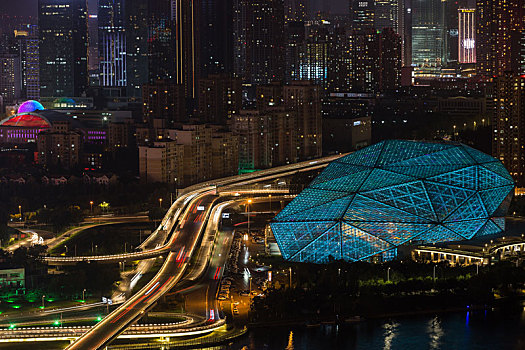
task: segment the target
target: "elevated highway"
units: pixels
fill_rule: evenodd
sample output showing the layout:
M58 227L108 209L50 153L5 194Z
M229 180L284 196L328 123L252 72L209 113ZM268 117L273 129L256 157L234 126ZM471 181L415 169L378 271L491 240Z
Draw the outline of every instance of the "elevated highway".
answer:
M163 266L152 280L143 288L100 322L71 343L66 349L101 349L124 332L128 327L139 319L156 304L161 297L179 283L185 274L188 264L200 239L219 194L232 196L250 194L255 196L259 193L265 195L273 193L280 194L286 193L288 189L279 188L279 184L270 186L257 184L292 175L298 172L325 168L327 164L343 155L337 155L320 159L223 179L209 183L200 184L184 190L182 195L172 205L157 229L140 247L144 251L110 256L69 257L46 257L46 263L55 264L74 263L80 261L101 261L111 262L144 259L161 255L166 255ZM224 323L218 316L209 319L207 324L201 326L193 332L206 331ZM227 255L218 253L213 257L222 257L203 267L203 272L225 264ZM219 314L213 292L206 297L206 310L215 310L214 314ZM213 274L211 280L208 272L203 284L217 284L217 274ZM230 247L225 239L219 250L221 251ZM165 244L163 237L169 237ZM212 291L217 287L210 285Z

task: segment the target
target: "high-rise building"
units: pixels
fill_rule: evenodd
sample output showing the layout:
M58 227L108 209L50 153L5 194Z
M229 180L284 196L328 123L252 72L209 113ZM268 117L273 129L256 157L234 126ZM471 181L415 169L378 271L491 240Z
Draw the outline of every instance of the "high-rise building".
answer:
M321 105L321 88L307 81L297 81L283 87L283 104L287 111L294 112L296 120L295 129L297 133L296 143L297 155L298 159L307 159L320 157L322 154L322 128Z
M38 25L27 24L22 30L15 30L15 38L17 38L19 43L19 54L21 67L22 81L22 91L21 95L27 99L36 100L40 100L40 87L39 50Z
M375 92L379 90L379 81L378 77L381 68L380 64L379 43L377 32L373 29L366 31L353 31L348 34L350 58L351 59L350 72L350 90L353 92Z
M349 29L343 27L339 27L334 30L330 48L328 78L328 90L332 92L350 92L353 79L351 72L353 68L353 61L352 57L353 53L350 50Z
M495 111L492 122L493 137L492 146L493 157L501 160L520 188L525 186L525 150L522 148L525 143L525 78L515 74L511 71L507 71L502 76L495 78Z
M458 42L458 63L476 63L476 41L475 32L476 28L475 23L475 9L458 9L458 33L459 37Z
M394 90L400 87L401 81L401 37L392 28L386 28L377 34L379 42L379 57L380 61L379 66L379 91Z
M234 118L232 125L233 132L238 137L239 147L238 151L239 155L239 169L241 172L272 167L296 161L296 151L294 145L294 117L282 107L272 107L264 110L244 110Z
M184 88L182 85L172 83L167 80L158 80L152 83L144 85L142 89L143 111L144 122L149 124L150 127L156 126L154 120L162 120L160 128L171 128L175 127L175 123L186 120Z
M245 77L248 82L254 84L267 84L273 81L282 81L284 78L284 11L283 0L255 0L244 2L246 16L245 25L246 39L245 43L246 47L246 72Z
M88 1L88 22L87 20L88 28L88 80L90 86L99 86L100 82L99 69L100 68L101 56L99 37L98 13L99 9L98 7L89 6L90 4L89 0Z
M421 68L428 68L433 69L442 67L446 64L447 50L448 45L447 40L445 16L445 8L446 2L441 0L413 0L411 9L412 17L412 64Z
M125 15L124 10L124 0L98 0L98 31L100 62L99 72L100 76L99 82L102 87L126 87L127 83L126 74L127 74L126 63L127 54L126 49Z
M285 23L294 22L301 22L306 21L307 17L307 0L284 0Z
M170 0L126 0L125 5L125 31L126 43L125 50L127 54L126 68L127 94L132 97L138 97L142 96L141 87L148 82L154 82L159 79L175 79L175 35L173 31L173 23L172 19L173 5Z
M246 66L246 18L247 0L233 0L233 50L234 76L242 78L246 76L245 72Z
M199 53L201 68L200 74L203 77L214 74L220 74L224 73L233 74L233 49L234 45L233 26L233 6L234 0L200 0L200 44Z
M305 40L305 22L289 21L286 26L286 30L285 35L286 35L285 58L285 82L289 82L293 80L300 80L300 62L302 55L302 51Z
M325 22L319 22L306 25L306 39L300 52L299 69L299 80L309 80L316 84L326 88L328 83L329 55L332 38L330 31L330 26Z
M476 55L477 73L486 79L491 79L495 76L499 76L510 70L516 73L519 71L519 62L516 58L519 51L520 42L525 28L525 0L477 0L476 7Z
M205 78L199 80L199 92L198 96L199 116L202 122L224 125L229 124L235 115L239 113L242 107L242 81L238 78L233 78L226 74L220 75L211 75Z
M378 30L382 30L386 28L391 28L398 32L399 20L399 0L375 0L374 28Z
M147 41L148 35L148 7L146 1L138 0L127 0L125 9L126 17L125 24L127 60L126 64L127 96L138 98L142 97L142 86L149 82L149 74L148 45Z
M142 181L151 183L155 182L159 182L171 184L180 184L183 174L183 166L184 146L179 144L173 140L155 141L152 145L144 146L139 146L139 173Z
M4 105L13 103L16 99L20 98L22 88L22 84L20 66L20 59L19 55L6 53L4 54L0 54L0 96L2 97Z
M352 24L352 29L359 31L373 29L375 25L375 16L376 12L375 7L375 0L350 0L350 17Z
M185 89L185 94L188 99L196 99L198 92L198 80L200 77L200 70L201 66L199 58L200 46L200 13L199 2L191 0L173 0L174 2L172 9L175 34L175 77L177 84L183 85ZM219 49L219 47L215 46L213 47Z
M88 85L87 48L88 44L87 29L87 7L86 0L39 0L39 32L40 44L39 48L40 62L40 93L41 97L80 96L85 91Z

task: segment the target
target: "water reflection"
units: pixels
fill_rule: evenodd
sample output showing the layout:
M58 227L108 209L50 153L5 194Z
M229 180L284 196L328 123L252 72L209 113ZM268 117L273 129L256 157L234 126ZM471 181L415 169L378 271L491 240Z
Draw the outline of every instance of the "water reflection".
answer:
M293 331L290 331L288 339L288 343L286 348L284 349L287 350L294 350L293 339Z
M429 334L430 339L429 348L432 349L440 349L441 339L443 337L444 333L440 320L437 316L429 320L427 330Z
M394 321L390 321L389 323L385 323L383 326L384 332L384 345L383 349L386 350L390 350L392 346L392 342L393 340L397 335L397 330L400 324Z

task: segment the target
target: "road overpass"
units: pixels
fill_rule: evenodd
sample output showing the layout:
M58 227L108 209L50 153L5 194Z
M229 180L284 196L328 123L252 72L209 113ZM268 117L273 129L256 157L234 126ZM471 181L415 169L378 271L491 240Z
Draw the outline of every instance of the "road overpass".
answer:
M191 193L193 197L186 207L184 214L174 230L168 243L169 251L165 261L159 272L147 285L98 324L66 348L70 350L83 349L98 349L103 347L125 330L131 324L142 317L146 311L153 307L157 300L176 285L182 277L192 256L201 235L204 230L209 215L217 198L216 189L220 187L246 185L291 175L299 171L308 171L325 167L327 164L341 156L335 156L267 170L259 172L216 181L214 185L204 184L186 192ZM172 218L173 205L165 218L164 223L175 222ZM214 323L224 321L212 317L209 322ZM258 193L255 189L252 194Z

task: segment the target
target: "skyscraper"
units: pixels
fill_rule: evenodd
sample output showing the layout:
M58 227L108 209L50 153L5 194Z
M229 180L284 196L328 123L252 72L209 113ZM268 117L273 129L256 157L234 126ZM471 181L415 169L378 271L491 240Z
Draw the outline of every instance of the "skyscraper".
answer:
M175 38L173 21L174 9L175 4L170 0L125 0L125 29L126 45L125 50L127 54L126 68L127 92L128 96L138 97L142 96L141 87L147 83L153 83L159 79L175 79Z
M201 0L200 5L200 44L199 53L201 68L200 75L203 77L214 74L219 74L224 73L229 74L233 74L233 0Z
M458 63L475 63L476 59L475 20L475 9L459 9L458 12L458 33L459 37L458 44Z
M385 28L391 28L398 32L399 19L398 21L399 13L399 0L376 0L375 5L374 28L378 30L382 30Z
M42 97L61 96L79 96L86 90L88 83L87 50L87 7L86 0L39 0L39 31L40 45L39 49L40 57L40 91Z
M446 64L447 42L445 15L445 6L446 2L441 0L413 0L411 9L412 17L412 64L422 68L438 68Z
M284 55L284 11L283 0L255 0L244 2L246 17L245 25L246 37L246 80L251 83L256 84L265 84L275 81L282 81L284 77L284 67L283 63Z
M307 33L306 40L302 46L302 49L300 55L299 80L308 80L318 85L326 87L328 82L329 51L331 42L331 37L329 25L323 22L318 23L313 23L306 26Z
M524 110L525 106L525 78L518 76L511 71L507 71L501 76L496 78L495 85L495 111L492 123L493 136L492 149L493 156L503 162L504 165L517 183L519 187L525 186L525 180L524 175L525 169L525 151L523 147L525 140L524 128L525 124Z
M15 30L15 36L18 40L19 46L19 54L21 67L22 85L22 96L28 99L37 100L40 98L40 92L39 49L38 26L33 24L28 24L21 30Z
M126 38L125 25L124 0L99 0L98 15L98 27L99 53L101 58L99 71L100 77L100 85L106 87L125 87L127 84L126 73L127 75L126 64Z
M350 0L350 16L352 23L352 29L360 31L374 28L376 9L376 4L374 0Z

